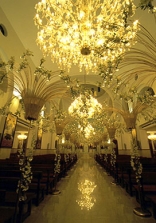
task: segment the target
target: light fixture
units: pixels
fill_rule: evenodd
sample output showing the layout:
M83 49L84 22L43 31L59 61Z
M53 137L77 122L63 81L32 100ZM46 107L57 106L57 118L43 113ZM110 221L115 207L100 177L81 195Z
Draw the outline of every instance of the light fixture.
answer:
M55 110L56 114L55 112L54 119L56 129L56 133L59 137L60 135L61 137L63 130L68 122L69 122L69 118L66 112L61 110Z
M35 5L36 13L34 18L34 22L38 29L37 37L36 41L45 56L51 56L52 62L56 62L60 69L66 69L70 70L72 64L79 66L81 72L84 67L87 73L88 71L96 72L99 65L104 65L107 67L111 63L112 65L117 62L127 49L129 49L132 45L136 43L136 33L138 28L137 25L138 21L131 21L130 18L134 15L136 7L133 3L133 0L104 1L98 0L97 1L91 0L87 1L81 0L42 0Z
M93 135L95 135L94 129L91 124L88 123L84 128L83 130L85 138L88 139ZM82 126L82 128L83 128L83 127Z
M20 134L16 137L20 140L23 140L27 139L27 135L23 134Z
M152 133L153 134L148 135L148 139L152 140L156 140L156 134Z
M21 96L19 92L15 89L13 91L13 95L18 98L21 99Z
M63 136L62 138L62 144L66 143L65 142L65 138Z
M86 92L80 94L71 104L68 109L69 114L74 117L82 119L86 119L93 118L94 115L101 112L102 110L102 106L98 101L98 100L93 97L92 96L88 91L84 91Z

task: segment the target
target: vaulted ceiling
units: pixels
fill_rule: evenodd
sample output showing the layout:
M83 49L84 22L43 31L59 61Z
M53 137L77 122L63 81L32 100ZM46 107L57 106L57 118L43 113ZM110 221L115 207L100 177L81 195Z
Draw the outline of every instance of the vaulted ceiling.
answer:
M39 60L43 57L41 51L35 42L37 34L37 29L34 23L33 19L35 15L35 4L39 2L39 0L23 1L15 0L9 1L11 0L1 0L0 7L1 20L0 23L4 25L7 31L7 36L5 41L6 45L4 49L0 42L0 48L8 59L11 56L15 56L18 58L21 54L17 48L19 47L14 44L17 44L17 38L23 48L31 50L34 54L32 60L36 67L38 66ZM135 19L138 19L140 23L146 27L152 34L156 36L155 21L154 16L146 10L137 9L136 12ZM83 81L84 76L84 72L80 73L78 68L76 66L72 66L72 68L69 74L77 76ZM94 83L101 78L97 75L93 75L89 74L87 78L88 83ZM57 66L50 61L50 58L46 58L46 64L47 68L54 70L58 70ZM135 1L136 7L139 3L139 0Z
M32 66L38 66L40 60L43 56L41 51L36 43L37 29L35 25L33 19L35 15L35 5L40 0L23 1L15 0L9 1L11 0L1 0L0 7L0 11L1 19L0 23L5 29L6 36L4 36L0 32L0 54L2 59L6 60L13 56L14 56L18 59L25 49L29 49L34 53L34 57L32 57ZM134 19L138 19L141 24L148 29L150 33L154 36L156 36L155 19L154 15L150 13L146 10L142 10L138 8L135 15ZM87 76L84 71L80 72L77 66L72 66L71 70L69 75L74 76L79 79L81 83L84 83L90 85L97 85L97 82L101 82L101 76L90 73ZM52 71L58 70L57 65L52 63L50 58L46 58L45 66L49 69L54 70ZM107 96L107 92L100 96L102 102L102 97L103 95ZM137 7L139 3L139 0L135 1ZM120 70L119 73L120 75ZM105 93L105 88L104 91Z

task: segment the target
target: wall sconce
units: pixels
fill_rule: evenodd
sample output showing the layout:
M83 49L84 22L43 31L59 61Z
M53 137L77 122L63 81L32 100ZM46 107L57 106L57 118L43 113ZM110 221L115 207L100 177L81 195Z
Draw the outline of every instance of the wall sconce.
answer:
M154 133L150 133L152 134L148 135L148 139L152 140L156 140L156 135Z
M20 154L20 151L24 150L23 151L24 153L26 148L22 148L25 146L24 145L23 141L26 139L27 139L27 135L23 134L19 134L17 137L19 141L18 142L18 149L17 150Z
M109 138L107 142L109 145L111 142L111 140Z
M20 134L16 137L20 140L22 140L27 139L27 135L21 134Z

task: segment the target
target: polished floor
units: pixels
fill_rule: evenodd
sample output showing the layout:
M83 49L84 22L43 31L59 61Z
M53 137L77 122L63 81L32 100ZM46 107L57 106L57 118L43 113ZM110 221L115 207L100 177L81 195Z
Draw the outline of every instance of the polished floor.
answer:
M138 216L133 213L133 208L137 207L139 206L134 197L133 198L128 195L123 188L119 186L111 184L112 180L112 177L107 175L103 169L94 161L93 154L86 153L82 153L78 155L78 161L74 167L68 172L68 176L60 181L57 188L62 192L58 195L47 195L42 203L37 207L33 206L32 210L32 214L26 219L24 223L92 223L155 223L156 221L153 217L147 218L143 218Z

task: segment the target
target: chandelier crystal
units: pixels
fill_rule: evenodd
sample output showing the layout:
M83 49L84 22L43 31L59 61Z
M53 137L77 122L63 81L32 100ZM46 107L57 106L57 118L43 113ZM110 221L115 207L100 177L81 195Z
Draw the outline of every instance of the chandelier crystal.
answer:
M85 91L83 95L82 92L71 104L68 109L69 114L74 117L81 119L86 119L93 118L94 116L102 111L102 105L93 97L92 96L88 91Z
M87 123L86 126L80 126L80 130L86 139L88 139L95 135L94 129L90 123Z
M96 0L98 1L90 0L42 0L35 5L36 13L34 18L34 22L38 29L37 37L36 41L45 56L51 56L52 62L56 62L59 68L63 70L65 69L70 70L72 64L79 66L81 72L83 67L87 72L91 71L96 72L99 65L110 66L110 63L115 66L121 55L134 44L136 43L136 34L138 27L137 28L138 21L131 21L130 19L135 13L136 8L132 0L120 0L116 1L112 0L106 1Z

